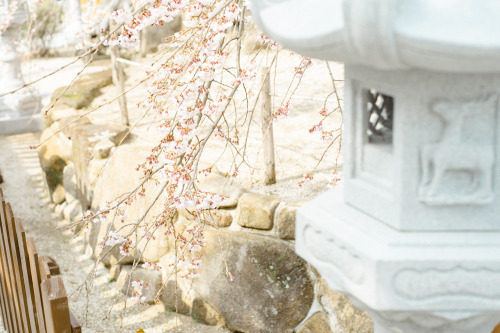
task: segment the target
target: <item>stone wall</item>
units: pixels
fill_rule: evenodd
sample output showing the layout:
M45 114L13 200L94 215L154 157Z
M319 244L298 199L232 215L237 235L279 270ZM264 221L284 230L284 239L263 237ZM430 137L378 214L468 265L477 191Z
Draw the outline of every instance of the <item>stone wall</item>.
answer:
M173 274L176 248L171 236L166 236L166 230L158 230L144 249L144 242L138 244L138 249L126 258L121 258L118 249L112 249L106 256L97 243L111 230L127 233L121 222L109 219L92 225L86 233L77 229L75 233L82 232L85 238L86 252L103 261L122 292L131 295L130 281L136 278L147 281L149 285L144 294L146 302L153 302L157 296L167 309L188 315L208 325L223 325L236 332L340 332L352 332L369 333L373 331L371 320L367 315L355 307L342 295L331 290L315 270L294 252L295 210L305 202L283 202L277 197L255 193L214 170L210 175L201 177L199 184L200 189L230 197L218 209L205 212L200 218L206 225L204 233L207 245L201 250L203 260L197 279L182 278L185 273L181 267L177 267L177 276ZM72 221L88 209L96 210L135 187L140 174L136 169L152 149L149 143L126 140L127 128L114 125L92 124L88 118L80 118L79 111L65 104L51 111L42 139L46 139L55 133L38 151L52 201L57 204L56 209L66 220ZM188 210L178 210L173 226L178 234L185 234L188 228L199 223ZM128 221L135 221L150 204L146 197L128 210ZM138 266L132 271L134 257L139 261L148 260L164 268L155 270ZM163 210L158 203L149 213L149 218ZM148 191L156 190L152 186Z

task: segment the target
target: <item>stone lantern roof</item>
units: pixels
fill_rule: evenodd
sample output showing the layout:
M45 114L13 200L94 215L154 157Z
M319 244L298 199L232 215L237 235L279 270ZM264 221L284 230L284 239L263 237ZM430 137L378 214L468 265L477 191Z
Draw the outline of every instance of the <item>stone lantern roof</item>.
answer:
M500 71L500 25L500 2L493 0L476 1L472 0L334 0L325 1L317 0L253 0L252 7L254 19L268 36L280 42L283 46L306 56L322 59L341 61L349 64L369 66L379 69L404 69L413 68L461 73L474 72L496 72Z

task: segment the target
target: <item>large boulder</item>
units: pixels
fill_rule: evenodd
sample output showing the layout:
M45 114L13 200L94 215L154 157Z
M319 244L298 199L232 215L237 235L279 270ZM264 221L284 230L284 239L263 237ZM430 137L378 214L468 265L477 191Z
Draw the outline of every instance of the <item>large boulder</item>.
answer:
M91 123L88 117L76 115L65 115L58 120L60 128L63 134L69 139L71 139L74 128L81 126L88 125ZM56 114L52 117L57 117L57 112Z
M207 246L202 249L202 265L198 272L200 277L193 279L191 288L196 293L196 297L211 305L223 318L228 328L235 331L261 333L270 332L292 332L308 313L314 298L313 284L307 268L307 263L295 254L293 250L287 243L273 238L245 233L238 233L220 230L206 230L205 235Z
M247 15L245 23L245 33L242 40L242 49L243 53L248 54L259 51L264 47L263 40L259 37L262 33L262 32L253 21L252 15Z
M182 19L180 15L177 15L171 22L158 26L150 27L146 27L142 32L140 47L141 54L144 56L148 53L157 51L158 47L161 43L165 43L167 38L173 35L177 32L181 30L182 26Z
M338 292L331 290L324 279L320 279L318 282L317 291L317 297L324 310L327 315L329 325L333 332L344 333L373 333L374 328L372 320L367 313L355 307L347 298L347 297Z
M67 204L67 205L63 210L63 218L70 222L72 221L79 216L83 214L81 206L79 202L79 201L76 200L72 202Z
M166 309L174 311L178 313L190 316L203 323L209 325L224 325L224 320L221 314L212 306L198 295L191 285L191 280L187 280L180 273L176 276L174 272L176 267L174 265L175 261L175 253L171 252L160 259L160 264L163 268L166 279L163 283L164 287L161 294L161 300Z
M98 259L107 267L119 264L128 264L134 261L133 252L125 256L120 253L119 245L112 246L101 246L101 244L110 231L115 231L112 222L107 220L97 222L88 224L87 230L84 234L84 242L85 252L91 255L93 259Z
M220 204L218 208L226 208L235 207L238 203L238 201L242 194L249 191L239 184L232 178L225 177L215 173L211 173L206 176L202 175L198 176L198 186L202 191L219 194L220 195L226 197Z
M94 158L97 159L105 159L109 157L111 149L115 147L116 146L114 142L107 138L103 138L95 145L94 150Z
M51 200L56 203L61 203L64 199L65 196L63 184L63 170L70 161L71 157L72 144L70 140L63 135L59 130L59 123L56 122L42 132L40 140L41 144L37 150L41 166Z
M100 88L101 88L112 83L112 79L111 70L108 70L100 72L94 73L84 75L79 79L74 82L72 86L67 89L64 86L55 90L52 96L52 102L57 99L66 105L74 109L80 109L89 106L95 97L97 97L100 93Z
M140 267L136 267L133 271L131 266L122 266L117 279L116 288L120 291L128 296L132 296L135 288L133 287L131 282L138 280L143 281L144 285L142 289L138 289L144 298L143 303L154 303L156 297L162 286L162 275L160 271L157 271Z
M274 214L275 210L281 201L277 197L261 194L251 193L243 196L239 201L237 211L237 218L238 224L244 227L265 230L270 230L273 228Z
M65 190L62 184L57 184L55 188L53 190L49 190L50 200L56 204L60 204L64 202L65 200Z
M71 199L78 197L76 196L78 195L77 182L73 163L69 163L63 170L63 183L66 193L66 198L68 202L70 202L75 201Z
M107 138L116 144L122 140L129 131L126 127L118 125L103 125L91 124L74 128L72 134L72 154L75 172L77 179L78 190L77 197L80 201L84 210L90 207L93 189L92 182L89 176L89 164L94 155L93 148L102 138Z
M120 197L129 193L139 185L144 176L141 171L136 170L138 165L144 162L151 152L152 145L140 143L124 144L117 148L109 160L96 182L92 203L92 207L95 211L106 207L108 202L115 202ZM156 262L169 251L169 246L166 226L162 225L151 227L156 217L164 211L162 196L157 201L140 224L141 231L138 231L138 242L135 254L136 258L152 262ZM118 230L122 236L129 234L134 227L130 225L141 219L159 190L153 183L148 183L144 186L146 197L136 199L131 205L126 205L126 217L123 221L119 218L113 219L114 212L109 214L108 218L113 220L113 230ZM143 228L150 225L149 230L154 232L149 239L141 237Z
M41 109L41 117L45 126L45 127L49 127L62 116L74 115L75 110L69 107L65 104L58 100L53 106L51 102L47 107Z
M107 164L107 160L103 159L98 159L95 158L91 159L88 165L87 175L87 179L90 189L90 190L92 194L95 187L97 181L104 171L104 168L105 170Z
M43 131L40 138L40 146L37 150L39 155L42 168L49 166L54 166L57 162L58 158L64 160L65 164L68 164L71 159L72 147L72 143L61 131L60 122L55 122L48 128Z
M164 288L162 291L160 299L166 310L170 310L177 313L185 315L191 315L191 311L194 297L192 291L192 289L188 288L186 281L176 281L175 276L170 276L164 283ZM165 260L170 263L170 258ZM162 257L162 261L164 260ZM167 270L168 272L171 270Z

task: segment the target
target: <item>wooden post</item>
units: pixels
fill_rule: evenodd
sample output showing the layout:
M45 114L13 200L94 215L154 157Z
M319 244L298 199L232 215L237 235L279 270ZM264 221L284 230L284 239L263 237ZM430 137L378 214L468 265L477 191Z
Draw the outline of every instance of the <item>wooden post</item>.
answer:
M43 281L41 282L42 301L45 312L45 320L47 329L47 333L71 333L71 325L68 301L63 281L61 276L57 276Z
M270 67L261 67L261 72L263 79L262 93L263 95L263 104L261 116L261 120L263 137L263 145L265 169L265 173L264 184L268 185L276 183L275 167L274 146L273 129L272 108L270 90Z
M121 115L122 124L129 127L129 123L128 112L127 107L126 96L123 94L125 90L124 83L124 74L123 69L121 65L117 60L119 55L117 45L110 48L111 52L112 72L113 82L116 88L117 95L122 95L118 99Z
M149 42L147 30L149 29L144 29L140 31L140 53L143 58L147 55L150 42L149 44Z

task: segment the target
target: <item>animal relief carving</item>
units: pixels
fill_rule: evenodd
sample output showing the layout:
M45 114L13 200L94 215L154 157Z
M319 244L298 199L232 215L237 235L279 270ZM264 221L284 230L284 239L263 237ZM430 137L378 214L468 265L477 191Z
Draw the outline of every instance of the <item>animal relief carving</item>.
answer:
M419 191L419 201L432 205L489 204L493 199L492 183L494 159L495 121L497 105L497 95L491 95L484 98L465 101L457 101L441 100L433 104L431 109L443 122L443 130L439 142L425 145L421 151L421 181ZM472 140L465 135L465 128L467 120L486 115L491 118L484 126L475 130L474 136L477 140Z

